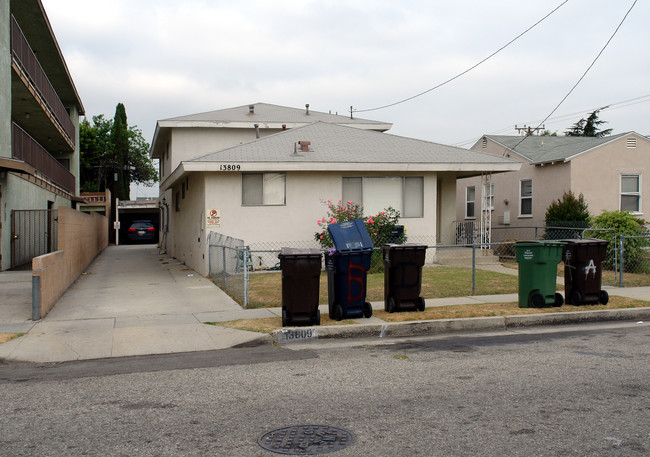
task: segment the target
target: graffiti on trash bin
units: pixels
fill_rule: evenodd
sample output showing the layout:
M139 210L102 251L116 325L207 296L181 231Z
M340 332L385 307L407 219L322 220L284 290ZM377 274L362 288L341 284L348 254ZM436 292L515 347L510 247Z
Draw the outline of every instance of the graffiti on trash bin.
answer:
M586 267L585 265L585 279L587 279L590 271L592 272L594 277L596 276L597 271L595 263L593 259L590 259L589 263Z

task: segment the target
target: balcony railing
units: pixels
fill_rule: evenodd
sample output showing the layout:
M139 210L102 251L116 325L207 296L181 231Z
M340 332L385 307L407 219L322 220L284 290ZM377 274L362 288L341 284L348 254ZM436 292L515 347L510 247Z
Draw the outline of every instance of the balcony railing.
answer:
M21 160L32 166L43 175L62 188L74 195L75 193L75 176L71 173L28 134L16 124L12 122L12 156L14 159Z
M75 140L75 128L70 116L41 66L13 15L11 16L11 40L12 52L14 57L39 93L54 117L68 137L70 141L74 144Z

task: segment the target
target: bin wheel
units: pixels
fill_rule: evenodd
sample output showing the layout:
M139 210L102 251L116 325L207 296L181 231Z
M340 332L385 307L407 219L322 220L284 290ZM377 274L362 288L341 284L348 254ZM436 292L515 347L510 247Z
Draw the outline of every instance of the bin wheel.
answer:
M315 321L315 325L320 325L321 321L321 317L320 310L317 310L316 313Z
M392 313L396 311L396 304L394 298L391 296L389 296L386 305L386 310L388 313Z
M372 315L373 310L371 305L369 302L365 302L364 304L363 311L363 316L366 318L370 318Z
M285 327L286 327L288 323L287 322L287 313L285 309L283 309L282 312L282 326Z
M607 291L605 290L601 290L598 295L598 300L601 304L605 305L607 304L609 300L609 296Z
M545 300L544 296L538 293L532 295L531 300L531 304L536 308L543 308L545 305Z
M417 303L417 310L421 312L425 310L425 299L422 297L418 297L417 300L416 305Z
M341 305L339 304L337 304L334 306L333 319L337 321L341 321L343 318L343 310Z
M555 293L555 298L554 307L560 307L564 304L564 300L563 296L559 293Z
M577 290L572 290L570 296L570 301L573 306L580 306L582 303L583 298L581 293Z

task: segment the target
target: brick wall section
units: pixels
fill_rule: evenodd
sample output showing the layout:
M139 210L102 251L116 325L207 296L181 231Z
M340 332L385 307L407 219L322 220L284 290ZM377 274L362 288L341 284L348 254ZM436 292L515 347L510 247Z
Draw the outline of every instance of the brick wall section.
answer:
M32 262L32 273L34 278L33 285L39 290L33 290L33 318L37 319L45 316L63 294L74 282L94 259L108 244L108 222L106 217L93 213L87 214L61 206L58 210L58 251L34 258Z

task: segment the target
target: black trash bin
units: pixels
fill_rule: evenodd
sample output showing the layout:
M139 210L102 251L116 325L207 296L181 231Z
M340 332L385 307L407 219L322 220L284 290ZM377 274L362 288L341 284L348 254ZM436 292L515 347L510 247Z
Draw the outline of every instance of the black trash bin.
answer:
M414 310L423 311L425 307L425 300L420 296L422 277L422 266L424 265L427 246L416 244L385 244L383 248L384 280L384 302L385 310L390 313L402 310Z
M330 224L327 228L334 243L335 251L326 253L326 268L328 276L328 301L330 318L339 321L345 318L372 317L372 307L366 300L366 276L370 267L373 245L364 223L361 219L340 223Z
M319 298L319 291L322 255L318 249L304 249L282 248L279 256L282 273L282 326L315 325L320 325L320 312L318 308Z
M571 239L563 240L566 245L561 256L565 266L565 294L568 303L576 306L593 303L607 304L609 299L607 291L601 289L602 277L602 263L606 258L609 241L605 240L588 238L589 239Z

